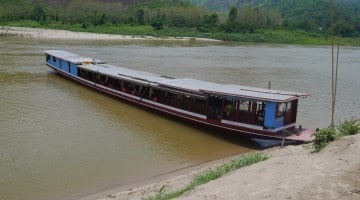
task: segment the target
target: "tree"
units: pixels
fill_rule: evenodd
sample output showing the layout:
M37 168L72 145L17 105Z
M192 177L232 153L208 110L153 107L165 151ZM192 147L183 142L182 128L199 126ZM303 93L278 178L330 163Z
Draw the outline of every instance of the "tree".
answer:
M236 6L232 6L230 9L229 14L229 22L231 23L235 23L237 18L238 10Z
M218 24L218 15L216 13L212 13L211 15L206 14L204 15L204 19L203 26L206 28L212 28L217 26Z
M237 32L237 23L236 23L238 15L238 11L237 7L234 6L230 8L228 20L226 22L222 27L222 29L226 32Z
M35 5L33 11L33 19L38 22L42 22L42 23L46 21L46 14L44 10L43 6L38 3L38 4Z
M136 16L138 24L143 25L145 24L144 17L144 9L140 8L142 9L138 9L136 13Z
M155 18L152 22L151 25L154 29L155 30L161 30L163 27L163 22L160 17Z

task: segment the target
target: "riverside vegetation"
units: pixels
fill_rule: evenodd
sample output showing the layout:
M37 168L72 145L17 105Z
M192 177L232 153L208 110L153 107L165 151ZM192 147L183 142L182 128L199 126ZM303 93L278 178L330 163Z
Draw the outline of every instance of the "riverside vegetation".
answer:
M331 142L335 140L340 137L348 135L354 135L360 133L360 120L354 119L350 119L352 120L345 120L337 125L337 127L330 127L322 129L315 133L315 137L314 144L315 152L319 152Z
M74 0L39 0L35 1L25 0L0 0L0 25L7 26L20 26L59 29L99 33L134 35L143 35L159 37L197 37L217 39L227 41L236 41L254 43L273 43L326 45L330 43L330 22L328 1L322 0L316 1L310 0L296 1L272 0L268 1L262 0L255 1L245 0L238 0L236 5L227 10L213 10L200 5L206 5L204 1L168 0L90 0L86 1ZM344 0L344 15L341 28L342 45L360 45L360 3L352 0ZM223 3L228 1L221 1L213 0L212 2ZM335 5L335 11L339 5ZM335 12L336 17L340 14Z

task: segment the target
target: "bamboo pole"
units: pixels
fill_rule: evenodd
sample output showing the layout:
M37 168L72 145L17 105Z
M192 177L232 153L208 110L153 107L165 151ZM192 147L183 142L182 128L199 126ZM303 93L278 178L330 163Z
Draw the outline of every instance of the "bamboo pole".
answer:
M334 125L335 111L336 100L337 90L338 80L339 62L340 42L341 35L342 17L342 7L343 1L341 0L340 1L339 7L338 32L337 46L336 57L336 63L335 65L334 50L334 19L333 0L331 0L330 3L330 7L331 27L331 31L332 59L332 95L331 122L330 126L332 127L336 126Z

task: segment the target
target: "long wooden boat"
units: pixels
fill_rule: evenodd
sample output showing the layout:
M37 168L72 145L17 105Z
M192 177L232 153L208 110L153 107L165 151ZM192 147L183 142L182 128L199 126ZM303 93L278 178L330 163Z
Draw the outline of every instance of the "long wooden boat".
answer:
M302 93L265 89L236 85L228 85L186 78L175 78L138 71L112 65L96 59L81 56L62 50L45 50L47 65L63 76L89 87L116 97L128 102L181 119L224 133L229 132L255 138L282 139L297 141L313 141L313 131L296 126L298 99L309 95Z

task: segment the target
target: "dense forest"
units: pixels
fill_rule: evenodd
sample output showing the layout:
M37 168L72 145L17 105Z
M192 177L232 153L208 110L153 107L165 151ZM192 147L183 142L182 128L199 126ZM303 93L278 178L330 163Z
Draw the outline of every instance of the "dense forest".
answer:
M278 11L281 17L280 21L281 23L281 27L291 29L296 29L296 28L308 31L313 31L325 33L329 33L330 23L330 0L191 0L192 3L203 6L211 10L221 12L227 12L231 6L235 6L239 8L250 8L262 10L274 10ZM342 35L347 36L360 36L360 0L342 0L343 4L342 11L343 18L342 23ZM339 16L339 6L340 0L334 0L334 14L337 20Z
M335 1L332 8L327 0L211 0L87 0L0 0L0 25L6 25L21 21L26 22L31 25L35 22L41 26L65 28L76 27L85 31L96 27L111 26L152 27L152 34L163 29L179 31L186 30L187 32L208 33L209 37L216 37L213 35L221 35L221 39L234 39L226 34L251 34L266 30L299 30L313 34L318 34L326 36L330 34L330 11L334 9L335 24L338 28L339 11L339 1ZM360 37L360 2L356 0L343 0L341 32L342 36L355 37ZM201 35L207 37L205 33Z

